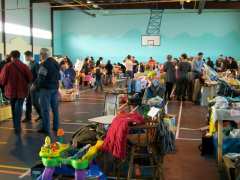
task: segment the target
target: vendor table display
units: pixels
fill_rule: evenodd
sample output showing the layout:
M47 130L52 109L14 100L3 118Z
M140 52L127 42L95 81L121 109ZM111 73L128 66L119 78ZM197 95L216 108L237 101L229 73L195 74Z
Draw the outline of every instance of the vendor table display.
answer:
M115 87L120 88L125 88L127 84L127 78L123 77L121 78L119 78L115 79L115 85L114 83Z
M200 101L201 106L207 106L208 104L208 99L210 99L214 98L217 94L217 89L218 83L215 81L205 81L204 86L202 86L201 91L201 103Z
M114 163L116 163L117 168L120 172L123 162L128 163L128 170L127 179L133 179L133 171L138 158L152 159L150 163L153 171L151 177L163 177L163 156L168 153L175 152L175 139L174 134L176 126L175 116L169 115L165 116L161 115L164 114L164 100L158 96L154 97L150 96L146 99L146 104L138 106L134 109L137 111L133 111L129 113L125 112L119 112L113 115L108 115L95 118L89 119L90 122L98 123L100 127L106 130L106 138L104 139L103 150L111 154L115 159ZM113 90L105 93L113 95L117 95L123 92L117 92ZM153 109L157 109L157 114L152 111ZM117 177L119 177L119 171ZM145 167L143 164L141 166ZM106 163L103 164L106 166ZM141 150L146 149L143 151Z
M202 80L201 82L199 79L195 80L194 86L193 101L198 101L199 91L201 94L200 105L203 106L208 106L208 99L210 99L214 98L217 94L217 90L218 84L217 79L218 81L218 75L216 71L210 67L208 65L204 64L204 68Z
M218 124L218 157L218 163L219 167L222 167L222 154L223 132L222 134L223 126L223 120L238 121L240 121L240 110L228 109L217 109L213 107L212 109L213 121L214 121L213 123L214 125L216 121Z
M124 89L120 88L117 88L113 90L106 90L104 91L105 95L105 101L104 114L109 115L116 115L116 114L119 108L120 109L121 109L120 104L122 104L121 101L121 97L123 100L125 95L126 97L126 103L127 101L127 94L128 96L127 90L123 88Z

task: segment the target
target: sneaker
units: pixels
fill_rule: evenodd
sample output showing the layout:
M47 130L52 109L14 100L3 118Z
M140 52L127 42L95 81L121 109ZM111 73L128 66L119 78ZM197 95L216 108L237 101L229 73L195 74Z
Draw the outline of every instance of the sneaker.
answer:
M49 132L43 129L40 129L36 131L39 133L45 134L49 134Z
M43 118L39 117L35 119L35 122L37 122Z
M24 123L31 122L31 119L27 118L26 118L21 121Z
M56 132L58 131L58 127L57 129L55 128L51 129L55 132Z
M21 130L19 129L14 129L14 133L17 135L21 134Z

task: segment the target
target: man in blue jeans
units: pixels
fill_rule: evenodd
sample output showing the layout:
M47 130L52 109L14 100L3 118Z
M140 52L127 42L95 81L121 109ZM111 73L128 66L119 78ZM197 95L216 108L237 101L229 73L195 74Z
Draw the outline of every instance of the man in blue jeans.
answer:
M34 61L33 57L33 53L31 51L27 51L23 54L25 55L25 60L27 61L29 69L31 70L33 78L32 81L32 86L29 93L28 97L26 99L26 106L25 119L21 122L30 122L32 118L32 105L33 105L38 115L38 118L35 120L37 121L41 119L41 113L39 101L39 91L36 89L32 87L34 87L33 83L34 84L36 80L38 75L39 65L39 64Z
M40 55L41 63L38 74L38 77L36 81L36 88L39 89L40 99L41 110L42 120L42 128L37 131L40 133L44 133L49 134L50 132L50 117L49 112L51 107L53 114L53 131L57 131L59 127L59 114L58 105L59 107L58 100L58 92L60 76L60 69L58 64L56 60L50 57L49 49L43 48L40 51Z

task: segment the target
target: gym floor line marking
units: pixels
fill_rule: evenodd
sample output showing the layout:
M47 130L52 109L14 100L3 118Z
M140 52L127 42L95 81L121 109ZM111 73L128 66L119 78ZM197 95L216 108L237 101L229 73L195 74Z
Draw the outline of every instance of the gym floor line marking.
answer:
M183 105L182 107L183 104L181 100L178 116L178 121L176 135L176 139L178 139L180 130L180 126L182 113L182 109Z
M100 98L102 99L98 98L100 99L96 98L83 98L81 97L76 99L81 100L93 100L100 101L104 101L105 99Z
M14 128L6 127L0 127L0 129L10 130L14 130ZM37 130L31 129L21 129L24 131L35 131Z
M63 122L59 124L68 125L89 125L90 123L79 122L77 123L78 122L74 123L70 123L66 122L67 123Z
M81 94L79 98L76 98L81 100L82 99L91 99L89 100L95 99L93 100L97 99L101 100L105 100L105 97L101 97L94 95L96 96L81 96ZM96 97L97 97L97 98L96 99Z
M0 174L14 175L20 176L22 173L14 171L4 170L0 170Z
M25 171L30 169L28 168L19 166L5 165L0 165L0 168L8 169L19 170Z
M29 169L18 177L21 179L25 177L30 175L31 173L31 169Z
M84 102L84 104L95 104L93 105L97 104L100 105L101 104L105 104L101 102L96 103L90 102ZM80 104L81 104L81 102L77 102Z
M73 114L89 114L91 112L76 112Z
M37 130L35 129L21 129L24 131L28 131L37 132ZM14 128L4 127L0 127L0 129L10 130L14 130ZM67 134L74 134L74 132L67 131L63 131Z
M68 131L64 131L64 133L69 134L74 134L75 132Z
M97 96L99 98L103 98L104 100L105 96L106 95L98 94L85 94L80 97L81 99L81 97L86 98L93 98Z
M177 140L191 141L201 141L203 139L199 139L189 138L179 138L178 136Z
M87 89L85 90L79 91L79 93L80 95L84 93L88 92L92 89Z
M180 130L195 131L200 131L200 128L195 129L193 128L180 128Z

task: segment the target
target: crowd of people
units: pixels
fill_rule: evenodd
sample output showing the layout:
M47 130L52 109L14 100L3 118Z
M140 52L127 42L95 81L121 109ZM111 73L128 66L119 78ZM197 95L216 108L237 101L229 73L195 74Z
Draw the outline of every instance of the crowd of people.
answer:
M20 59L20 52L16 50L11 52L0 64L0 87L5 96L10 102L12 110L13 122L16 134L21 133L21 122L30 122L32 119L32 105L38 114L36 121L41 120L41 125L38 132L43 133L50 133L50 109L52 110L53 116L53 131L57 131L59 127L58 92L58 88L71 89L88 85L92 88L103 90L104 86L112 85L114 77L118 76L118 78L124 77L132 79L136 73L143 73L147 71L155 71L157 76L165 73L165 98L171 101L172 97L175 88L176 99L184 101L188 98L188 100L192 100L194 80L198 79L201 81L203 74L204 64L206 64L218 72L222 72L228 70L235 72L239 72L238 64L235 58L219 56L215 64L209 57L205 62L204 54L200 52L194 57L189 57L184 53L178 58L174 58L170 55L167 55L165 63L161 64L156 61L151 56L147 62L148 63L140 62L133 56L129 55L122 62L112 64L109 59L105 65L102 56L95 62L94 57L87 57L83 62L81 68L77 69L68 57L64 57L59 63L55 58L51 57L48 49L42 48L40 51L40 64L36 63L33 58L33 53L29 51L25 52L25 64ZM26 100L26 106L25 117L22 121L23 104Z
M38 116L37 120L41 119L41 124L38 132L43 133L50 134L50 108L52 109L53 117L53 131L57 132L59 125L58 98L58 92L60 76L60 70L58 62L54 58L50 57L50 53L48 49L42 48L40 52L40 64L37 64L33 59L33 54L29 51L25 52L25 58L27 65L23 63L20 59L20 52L16 50L12 51L8 57L1 63L0 76L0 82L1 88L4 93L5 97L10 101L12 112L13 124L16 134L21 134L21 124L24 100L26 99L26 111L25 118L22 122L27 122L31 121L32 117L32 104L37 111Z

